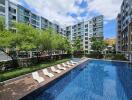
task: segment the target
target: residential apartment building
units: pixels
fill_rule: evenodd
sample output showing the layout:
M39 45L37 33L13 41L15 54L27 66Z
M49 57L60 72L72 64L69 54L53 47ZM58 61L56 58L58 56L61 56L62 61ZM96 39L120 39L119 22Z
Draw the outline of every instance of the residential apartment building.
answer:
M7 29L15 29L12 26L12 21L20 22L30 24L34 27L36 28L43 29L52 28L54 32L60 33L61 34L65 36L65 30L55 23L53 23L47 19L34 13L28 9L27 9L24 7L18 4L15 4L11 2L8 0L0 0L0 16L3 16L5 19L5 25Z
M119 52L121 52L125 54L128 59L132 61L132 0L123 0L123 3L122 3L120 12L117 17L117 43L116 43L117 45L116 50Z
M91 19L87 21L83 21L71 26L66 27L66 32L67 36L72 43L78 36L81 40L81 43L82 47L85 52L85 53L89 53L91 50L92 52L91 47L91 43L92 45L91 39L92 37L96 37L97 39L99 38L103 38L103 16L101 15L102 16L98 16Z
M13 27L12 26L12 21L20 22L29 24L36 28L43 29L52 28L54 32L56 32L62 34L63 36L67 36L70 41L73 42L77 36L81 38L81 42L83 50L85 50L87 53L91 51L91 39L93 36L97 38L103 38L103 15L95 17L87 21L83 21L76 24L72 26L69 26L65 28L60 27L60 25L54 22L54 23L45 18L34 13L30 10L22 6L23 5L15 4L13 3L8 0L0 0L0 16L4 16L5 20L5 25L7 29L17 30Z

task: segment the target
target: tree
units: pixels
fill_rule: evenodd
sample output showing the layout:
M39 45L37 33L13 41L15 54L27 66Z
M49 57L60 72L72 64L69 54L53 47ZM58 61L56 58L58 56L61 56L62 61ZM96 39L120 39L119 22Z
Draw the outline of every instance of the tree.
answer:
M61 51L70 53L71 51L71 45L67 38L60 35L59 35L58 48L58 50L62 50Z
M0 17L0 31L4 31L5 29L4 24L5 26L5 22L4 19L5 21L4 17Z
M38 30L34 28L30 25L23 23L15 23L15 26L17 30L16 33L13 34L17 34L15 36L14 42L16 46L16 50L20 50L29 51L37 48L36 44L37 40L37 35L39 34Z
M95 36L92 40L91 50L92 49L93 50L92 54L96 55L97 58L101 58L99 57L103 54L101 54L103 50L107 47L107 44L102 40L104 39L96 39Z
M82 56L83 52L84 54L83 49L81 45L81 38L80 37L76 37L73 43L72 48L72 53L73 55L78 57Z
M51 38L52 38L52 49L55 50L60 50L64 47L62 45L63 43L62 38L59 34L55 33L57 34L53 34Z
M14 39L14 35L11 35L13 34L9 31L5 30L4 31L0 31L0 48L4 50L4 48L13 48L13 45L12 44Z
M95 51L100 52L104 50L106 46L103 40L96 40L98 41L94 41L91 46L91 49Z
M112 45L113 53L116 53L116 44L114 44Z
M64 50L69 54L71 54L72 50L72 48L71 44L67 38L64 38Z
M51 40L51 34L49 30L42 30L40 33L39 38L38 42L39 40L39 49L42 51L46 51L44 50L50 51L52 49Z
M56 34L57 42L57 48L55 49L59 50L63 50L61 51L65 50L65 39L62 35L58 34Z
M0 17L0 50L1 50L7 54L9 53L5 51L7 50L5 49L10 48L10 49L14 48L13 42L14 38L14 34L12 34L12 32L8 30L5 29L5 27L4 18L2 17ZM11 58L13 57L9 55Z
M81 39L78 37L76 37L76 38L73 45L75 51L81 51L82 50L81 45Z
M13 22L12 28L13 27L17 28L16 29L16 32L10 31L12 30L7 30L5 29L3 19L0 19L0 48L5 50L5 48L9 48L10 51L14 51L15 53L16 54L20 51L30 51L37 50L39 52L47 51L52 52L53 50L64 51L70 51L70 48L71 46L67 38L66 38L61 35L56 33L53 34L53 30L52 29L40 30L35 28L30 25L23 23L19 23ZM15 56L16 59L16 55ZM14 54L13 55L14 57Z

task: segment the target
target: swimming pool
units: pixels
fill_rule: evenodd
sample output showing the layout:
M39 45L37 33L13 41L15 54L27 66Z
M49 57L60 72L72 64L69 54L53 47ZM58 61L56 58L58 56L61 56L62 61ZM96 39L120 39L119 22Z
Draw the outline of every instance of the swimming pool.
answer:
M53 82L47 86L42 88L34 93L31 94L23 98L24 100L28 99L27 100L35 99L33 100L132 100L132 66L122 62L114 62L98 60L90 60L81 65L80 65L74 69L58 79Z

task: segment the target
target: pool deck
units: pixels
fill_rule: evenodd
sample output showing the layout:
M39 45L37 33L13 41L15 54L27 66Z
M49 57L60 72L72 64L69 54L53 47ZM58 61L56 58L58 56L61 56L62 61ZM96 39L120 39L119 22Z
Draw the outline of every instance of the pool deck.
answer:
M68 69L64 71L63 69L62 72L58 74L59 73L56 73L52 72L54 75L54 77L50 78L49 77L44 75L42 72L42 70L40 70L38 71L40 76L44 78L45 80L44 82L40 83L39 83L33 79L31 73L15 79L16 80L11 81L7 81L5 84L1 85L0 86L0 100L17 100L23 97L39 88L45 85L46 85L56 79L68 72L79 65L88 60L88 58L84 58L86 59L82 59L79 64L77 64L71 67L72 68L66 68ZM50 73L51 71L49 67L48 69Z

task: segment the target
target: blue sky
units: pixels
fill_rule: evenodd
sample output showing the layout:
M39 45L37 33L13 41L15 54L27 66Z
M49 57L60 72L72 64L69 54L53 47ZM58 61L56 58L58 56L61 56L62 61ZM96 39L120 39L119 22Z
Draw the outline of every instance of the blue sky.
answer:
M77 23L78 21L87 20L95 16L102 15L104 16L104 37L107 38L111 38L116 37L116 17L117 15L120 11L120 6L122 2L122 0L10 0L16 3L18 3L33 11L34 12L38 13L38 15L40 15L54 22L58 22L59 24L64 26L67 25L71 25Z

